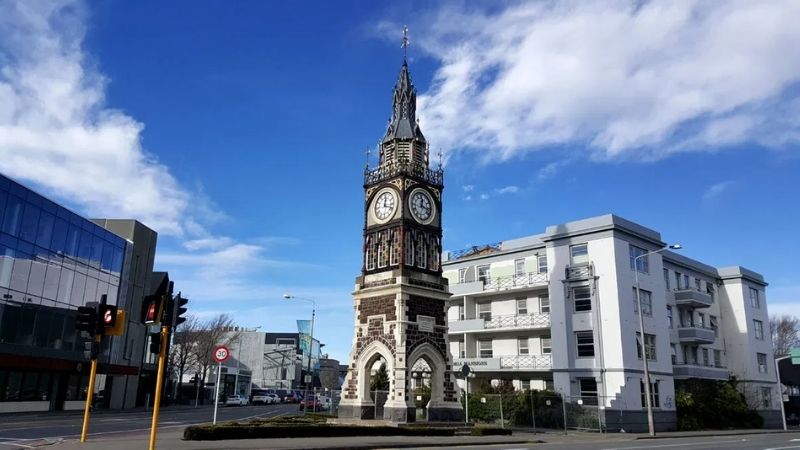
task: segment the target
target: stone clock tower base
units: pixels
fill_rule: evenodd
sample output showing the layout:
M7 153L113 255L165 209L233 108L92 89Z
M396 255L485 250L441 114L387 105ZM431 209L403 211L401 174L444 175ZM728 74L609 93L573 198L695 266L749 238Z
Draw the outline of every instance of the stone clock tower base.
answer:
M448 346L446 308L449 296L446 279L434 275L399 269L358 277L354 294L355 322L355 335L347 375L345 379L338 414L339 419L379 419L401 423L414 422L416 418L416 407L410 383L412 366L422 358L430 369L431 399L427 406L427 421L464 421L464 413L459 399ZM385 360L390 381L388 397L382 407L382 417L375 417L375 401L370 391L371 369L380 358Z

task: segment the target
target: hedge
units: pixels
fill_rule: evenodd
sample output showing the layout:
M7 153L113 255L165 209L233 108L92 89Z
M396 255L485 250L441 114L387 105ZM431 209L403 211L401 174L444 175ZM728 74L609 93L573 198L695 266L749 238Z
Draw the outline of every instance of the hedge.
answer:
M187 427L184 431L184 440L215 440L313 437L385 436L453 436L456 429L448 428L412 428L381 426L369 426L318 424L313 425L249 424L235 424L228 423L217 425L204 425Z
M493 427L476 427L471 430L470 434L473 436L487 436L508 435L512 435L512 430L508 429Z

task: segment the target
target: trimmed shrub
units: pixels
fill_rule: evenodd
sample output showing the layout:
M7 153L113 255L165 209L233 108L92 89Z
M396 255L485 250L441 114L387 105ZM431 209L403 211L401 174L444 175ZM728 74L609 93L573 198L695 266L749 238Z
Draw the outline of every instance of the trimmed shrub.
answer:
M349 425L341 425L319 424L314 425L244 424L227 424L194 426L187 427L184 431L184 440L217 440L240 439L288 438L305 437L338 437L361 436L453 436L456 430L448 428L411 428L380 426L372 427Z
M493 427L476 427L471 430L470 435L475 436L487 436L508 435L512 435L512 430L508 429Z
M677 427L681 431L708 429L759 428L763 427L763 418L754 410L749 408L744 394L738 389L736 380L722 381L691 379L676 385L676 407L678 420Z

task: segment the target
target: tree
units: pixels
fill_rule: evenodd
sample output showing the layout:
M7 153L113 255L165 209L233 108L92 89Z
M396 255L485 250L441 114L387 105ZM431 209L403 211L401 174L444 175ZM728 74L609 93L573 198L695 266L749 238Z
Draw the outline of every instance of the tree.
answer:
M178 378L176 399L180 400L182 393L182 383L183 377L187 370L194 365L194 348L196 344L197 333L200 326L200 323L196 316L190 314L186 316L186 321L176 327L170 348L169 359L169 364L177 373Z
M379 368L375 375L371 381L371 391L385 391L389 390L389 379L386 364L382 363Z
M218 345L228 345L239 338L239 332L232 332L234 325L233 319L228 314L220 314L201 323L197 326L197 330L194 334L194 342L192 356L200 376L201 383L205 381L210 367L216 363L213 359L212 351ZM198 385L198 391L201 385Z
M792 347L800 346L800 318L790 315L785 314L781 315L772 315L769 322L775 357L779 357L788 355Z

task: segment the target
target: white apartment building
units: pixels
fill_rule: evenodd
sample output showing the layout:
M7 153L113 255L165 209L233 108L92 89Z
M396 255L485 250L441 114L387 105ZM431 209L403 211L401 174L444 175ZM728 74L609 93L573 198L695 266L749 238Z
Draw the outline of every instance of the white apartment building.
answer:
M468 363L476 377L488 379L495 384L508 379L519 389L550 389L572 397L581 396L584 403L598 403L608 429L623 428L628 431L647 431L643 389L643 362L641 353L635 276L638 272L645 332L645 350L650 369L657 431L671 429L675 424L675 384L689 378L725 380L734 375L752 406L759 408L767 427L780 425L780 408L769 329L764 277L742 267L715 268L667 250L660 233L611 214L548 227L541 234L443 255L444 276L450 281L449 335L455 370ZM661 251L639 259L634 268L634 257L656 250Z

